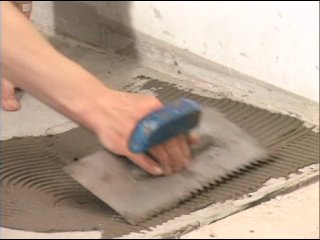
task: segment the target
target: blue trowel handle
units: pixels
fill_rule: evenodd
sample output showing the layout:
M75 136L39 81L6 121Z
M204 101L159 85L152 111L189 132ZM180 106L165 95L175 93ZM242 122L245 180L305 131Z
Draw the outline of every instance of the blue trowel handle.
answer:
M176 136L181 134L185 134L191 129L197 126L200 118L200 106L195 102L189 99L183 98L175 101L166 105L162 108L148 115L141 120L138 124L133 132L129 141L129 148L132 152L136 153L140 153L147 152L151 147L155 145L160 144Z

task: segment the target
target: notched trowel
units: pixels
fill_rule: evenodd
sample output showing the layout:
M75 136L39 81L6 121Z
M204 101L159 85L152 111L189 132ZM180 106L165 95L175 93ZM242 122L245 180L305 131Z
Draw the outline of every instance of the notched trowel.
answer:
M267 152L257 141L227 119L220 113L208 107L201 107L194 101L187 99L180 99L143 118L133 133L129 143L130 150L137 153L147 152L150 147L163 142L179 134L185 134L192 129L200 136L200 143L192 149L193 159L189 167L182 172L168 176L155 177L148 174L126 158L115 155L105 150L101 150L83 158L65 167L65 171L95 195L119 213L131 224L136 224L172 207L209 185L255 162L267 158Z

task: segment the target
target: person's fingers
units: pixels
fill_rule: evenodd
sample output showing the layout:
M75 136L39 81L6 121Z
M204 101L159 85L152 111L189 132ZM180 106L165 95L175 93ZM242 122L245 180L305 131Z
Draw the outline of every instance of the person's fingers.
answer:
M170 140L163 144L164 148L167 153L168 154L173 172L178 172L182 170L184 168L186 160L185 161L186 156L185 155L180 147L181 146L180 141L182 141L178 138L175 138L175 139Z
M189 145L188 145L186 137L182 135L180 135L179 138L180 147L181 151L185 157L184 160L183 165L184 163L184 167L187 167L189 164L192 157L191 155L191 151Z
M138 154L128 153L126 156L140 167L149 173L153 175L162 175L163 173L163 171L159 165L153 160L144 154Z
M178 172L182 170L187 167L190 161L191 157L191 152L187 142L185 136L181 135L174 139L170 140L165 143L152 148L149 152L157 160L161 166L163 171L166 175L170 174L174 172Z
M129 158L133 161L139 166L151 174L155 175L159 175L163 174L168 175L182 170L187 167L190 162L191 158L191 151L189 145L196 144L199 140L199 136L193 133L186 136L181 135L162 144L154 147L148 151L155 160L154 160L147 156L142 154L132 154Z
M199 135L195 133L191 132L190 134L189 132L187 136L186 134L186 139L188 144L190 145L194 145L198 143L199 143L200 139Z
M164 146L162 145L157 145L149 150L149 152L152 156L155 160L156 159L159 164L160 164L165 175L168 175L172 173L172 169L170 160L169 156L164 148Z
M182 170L187 167L191 159L191 152L186 137L182 135L168 141L163 144L153 147L148 151L155 160L143 154L136 154L130 153L126 156L129 158L139 166L151 174L155 175L159 175L163 174L168 175Z

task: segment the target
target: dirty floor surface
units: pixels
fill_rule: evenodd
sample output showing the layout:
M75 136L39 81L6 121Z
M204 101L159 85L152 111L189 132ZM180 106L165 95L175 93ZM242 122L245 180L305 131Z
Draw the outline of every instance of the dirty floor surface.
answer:
M313 184L286 195L280 196L253 208L244 211L214 223L203 228L195 231L184 236L185 239L202 238L242 238L246 239L251 238L265 238L269 239L280 238L296 239L294 238L307 239L319 239L319 182Z
M232 216L190 233L183 237L188 238L232 238L236 237L245 238L271 238L275 237L290 238L319 238L319 183L314 184L289 194ZM15 113L10 113L1 111L1 124L2 134L1 139L8 139L14 136L39 135L62 132L74 127L76 125L64 117L57 113L27 94L23 94L21 99L22 103L22 110ZM73 44L66 44L59 41L57 44L65 54L78 62L91 71L108 85L115 88L120 88L125 85L135 76L142 74L153 76L164 75L156 71L140 66L138 62L115 56L111 53L95 51ZM39 233L27 232L3 228L0 228L0 238L101 238L101 233L97 231L85 232L55 233ZM168 76L168 79L173 78Z

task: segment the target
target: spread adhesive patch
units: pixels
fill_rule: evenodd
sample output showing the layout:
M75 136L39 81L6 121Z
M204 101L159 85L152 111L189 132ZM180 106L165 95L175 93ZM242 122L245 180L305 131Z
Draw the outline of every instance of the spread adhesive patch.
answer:
M95 136L81 128L76 128L64 133L47 136L14 138L7 140L1 141L1 160L0 164L1 190L1 226L10 228L30 231L45 232L104 230L104 237L115 237L152 227L177 217L205 207L211 204L236 198L257 190L270 178L286 177L304 167L319 162L319 134L304 126L303 122L297 119L286 115L269 112L241 102L226 98L213 98L207 93L203 96L190 90L174 84L153 79L143 76L138 76L133 84L128 86L125 90L133 92L152 92L164 102L168 102L180 97L187 97L193 99L206 106L217 109L225 114L227 118L244 129L272 152L271 156L268 161L245 169L236 176L231 176L199 193L175 208L165 212L137 226L133 226L127 223L113 210L94 196L62 171L63 166L101 148Z

